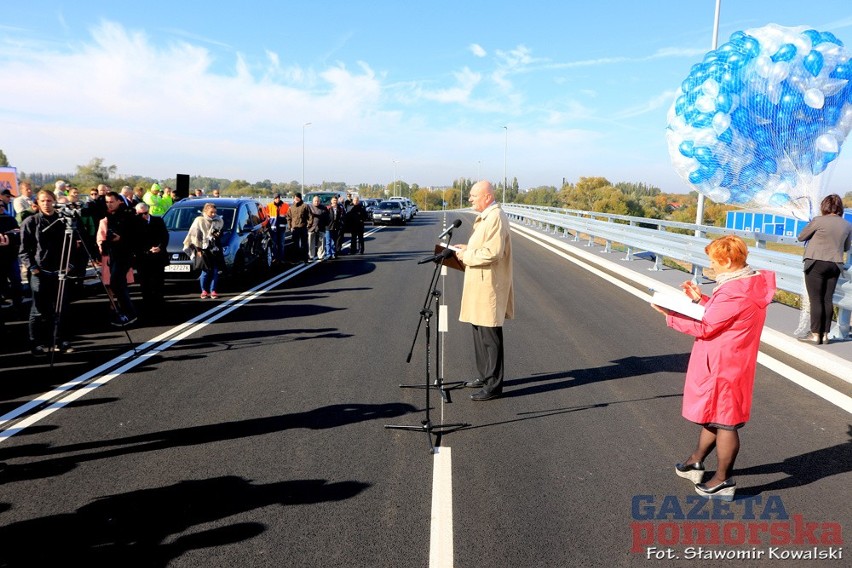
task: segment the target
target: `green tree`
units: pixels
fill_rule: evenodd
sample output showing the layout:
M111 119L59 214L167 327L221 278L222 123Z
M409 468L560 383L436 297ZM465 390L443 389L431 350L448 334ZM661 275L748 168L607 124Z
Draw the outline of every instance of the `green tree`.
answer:
M103 158L96 157L91 159L89 163L85 165L76 165L77 170L73 180L77 185L84 186L94 186L100 184L107 184L117 170L117 166L113 165L105 166Z
M1 148L0 151L0 167L9 167L9 162L7 157Z

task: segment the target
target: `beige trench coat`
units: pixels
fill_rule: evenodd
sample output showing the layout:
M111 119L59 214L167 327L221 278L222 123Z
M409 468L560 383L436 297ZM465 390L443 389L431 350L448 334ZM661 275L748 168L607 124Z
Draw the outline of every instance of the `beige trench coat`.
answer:
M494 203L477 216L473 226L473 233L464 252L462 259L465 266L464 283L459 320L473 325L489 327L501 327L506 319L512 319L514 315L514 305L511 240L508 219L498 204Z

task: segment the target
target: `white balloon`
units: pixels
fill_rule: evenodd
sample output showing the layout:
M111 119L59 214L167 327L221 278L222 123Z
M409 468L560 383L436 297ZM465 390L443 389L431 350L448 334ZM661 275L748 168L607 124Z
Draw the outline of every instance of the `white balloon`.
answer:
M778 83L782 81L787 78L790 73L790 63L786 62L778 62L773 65L770 71L768 79L771 83Z
M826 133L818 137L815 142L815 147L819 150L825 152L837 153L839 148L838 141L833 135Z
M701 88L704 94L710 97L714 98L718 96L719 92L719 86L718 82L714 79L710 78L703 83Z
M825 96L823 92L819 89L815 88L811 88L806 90L804 94L804 101L806 105L812 108L817 109L821 109L824 105Z
M826 97L832 96L836 94L843 89L846 85L848 81L839 79L830 79L825 81L821 84L820 89Z
M715 133L719 135L726 131L729 127L731 122L731 118L729 114L719 112L714 115L712 123L712 127Z
M755 63L755 71L760 77L767 78L770 76L773 64L769 55L761 55L756 58Z
M698 97L695 103L695 108L704 113L709 113L715 111L715 101L713 97L707 95L703 95Z

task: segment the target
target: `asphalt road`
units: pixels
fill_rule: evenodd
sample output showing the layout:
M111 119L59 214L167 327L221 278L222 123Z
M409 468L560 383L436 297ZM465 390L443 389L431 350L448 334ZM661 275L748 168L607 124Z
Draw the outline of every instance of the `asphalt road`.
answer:
M197 300L194 287L170 287L167 319L130 330L131 341L142 349L85 389L65 388L40 405L0 425L7 436L0 444L0 566L198 566L423 567L439 565L429 541L435 523L448 523L446 512L434 517L433 455L425 431L386 430L386 424L419 426L424 418L426 390L398 388L426 382L425 332L421 326L410 363L406 361L429 287L432 265L416 263L430 253L443 218L421 214L407 228L386 227L367 238L366 254L282 272L267 286L260 279L232 284L217 303ZM757 372L753 419L742 431L742 449L737 463L738 499L731 505L707 506L671 468L691 452L698 430L680 417L682 385L691 339L666 328L661 316L629 294L515 234L516 318L505 325L507 376L505 397L480 404L467 399L468 390L449 390L450 404L431 393L431 417L436 424L466 422L469 427L437 437L438 451L452 458L451 560L456 567L675 566L843 566L852 554L842 543L850 523L852 428L848 414L760 366ZM25 403L129 351L127 336L105 326L103 300L93 296L71 307L79 350L49 366L15 350L1 355L0 411L8 417ZM470 329L457 321L462 277L453 271L438 283L448 306L442 375L449 382L472 378L474 370ZM788 559L796 551L838 554L842 558L807 561ZM453 241L465 241L473 217L464 214ZM753 554L744 560L701 558L707 552ZM689 531L700 523L705 544ZM174 327L198 316L198 322L179 331Z

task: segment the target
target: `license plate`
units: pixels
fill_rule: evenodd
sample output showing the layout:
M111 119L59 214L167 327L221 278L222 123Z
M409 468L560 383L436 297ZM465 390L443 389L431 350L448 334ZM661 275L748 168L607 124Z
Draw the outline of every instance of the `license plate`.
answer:
M191 265L187 264L170 264L165 267L165 272L191 272Z

